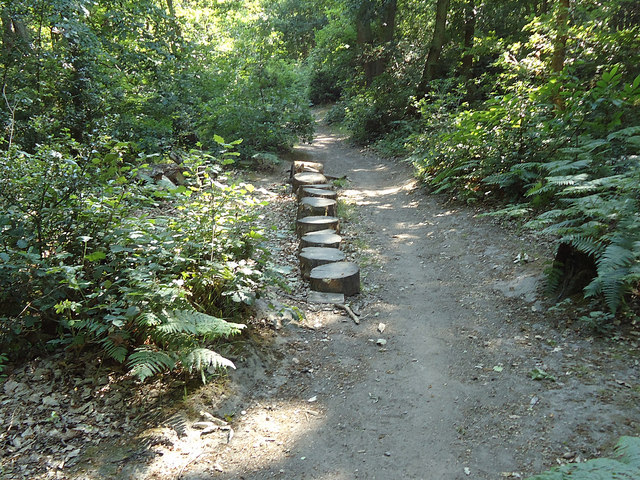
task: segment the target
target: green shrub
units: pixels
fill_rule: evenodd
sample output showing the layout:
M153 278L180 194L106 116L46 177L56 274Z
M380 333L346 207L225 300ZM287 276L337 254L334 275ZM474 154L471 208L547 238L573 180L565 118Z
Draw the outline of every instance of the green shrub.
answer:
M261 285L268 254L259 248L261 233L255 226L256 207L249 185L232 183L222 172L222 164L232 161L231 151L218 158L196 150L185 156L184 165L188 172L200 172L199 178L191 174L185 187L151 182L145 156L136 156L130 144L107 141L84 150L67 137L40 147L34 154L13 150L1 158L0 223L0 301L5 307L0 315L0 346L11 357L29 349L99 346L109 358L127 363L140 378L178 366L203 371L208 367L231 366L230 362L206 348L203 342L237 333L244 326L222 320L235 317ZM218 138L227 150L234 147Z

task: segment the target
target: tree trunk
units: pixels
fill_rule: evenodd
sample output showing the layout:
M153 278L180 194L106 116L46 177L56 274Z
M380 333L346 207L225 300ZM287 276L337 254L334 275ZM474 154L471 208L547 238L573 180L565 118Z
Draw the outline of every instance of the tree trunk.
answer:
M472 79L473 56L471 51L474 45L474 41L476 20L475 0L468 0L465 7L464 41L464 46L465 52L462 59L461 74L466 80Z
M429 82L435 78L436 69L438 65L445 39L447 14L449 9L450 0L437 0L436 11L436 16L433 37L421 79L417 89L417 93L420 98L427 93Z
M381 34L380 38L383 48L379 57L375 59L373 69L373 77L380 75L385 71L391 55L394 38L395 30L397 7L397 0L387 0L383 2L380 18L381 26Z
M568 28L569 0L558 0L558 7L556 15L556 37L554 41L554 49L551 64L551 69L554 74L558 74L563 71L566 55L566 45L568 38ZM559 93L563 86L559 85L558 89L553 96L553 102L560 113L565 109L565 104L563 99Z
M568 24L569 4L569 0L558 0L558 9L556 19L556 37L554 43L554 48L551 66L552 72L559 72L563 70L566 54L566 45L568 37Z
M370 0L362 1L356 13L356 40L359 48L359 52L363 58L363 67L365 75L365 80L368 87L374 77L374 63L370 57L371 53L369 50L373 43L373 33L371 24L373 13L373 6Z

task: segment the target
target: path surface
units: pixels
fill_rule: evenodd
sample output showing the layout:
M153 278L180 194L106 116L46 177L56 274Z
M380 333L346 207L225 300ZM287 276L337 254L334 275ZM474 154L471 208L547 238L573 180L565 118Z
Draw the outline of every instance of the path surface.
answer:
M282 354L274 369L259 361L249 362L232 375L239 384L247 384L246 367L263 372L237 393L245 399L218 407L242 409L233 441L215 454L202 457L183 477L191 480L209 478L382 479L476 479L521 478L557 461L597 455L599 446L618 438L612 431L632 432L632 426L613 427L626 409L597 401L598 381L585 381L574 374L584 361L574 361L575 352L591 352L593 339L568 336L565 329L554 329L536 292L545 258L544 247L505 231L489 220L475 218L472 211L448 206L417 188L408 168L349 147L340 137L321 129L313 144L296 147L296 159L323 162L328 175L347 176L350 182L340 197L357 205L357 220L344 224L347 241L358 246L364 277L360 326L331 310L306 313L315 330L286 329L278 333L271 347ZM562 377L562 381L532 381L530 371L536 367ZM388 342L382 348L374 342L381 337ZM377 330L380 322L386 324L383 334ZM517 261L526 254L530 262Z
M560 462L591 458L610 448L621 434L638 434L638 362L629 351L637 349L637 339L604 342L576 330L566 315L549 313L536 291L549 249L520 234L510 233L488 218L477 218L472 210L448 205L418 189L407 167L360 151L321 127L314 143L295 148L296 159L324 162L327 174L348 177L350 183L340 193L343 200L354 205L343 225L347 253L362 265L364 292L352 301L362 318L358 326L340 311L295 301L305 296L303 283L283 300L305 310L307 328L284 324L280 330L263 329L263 333L231 355L237 366L222 389L218 384L201 388L177 406L192 423L202 409L230 421L232 429L205 435L189 428L186 436L180 439L168 428L149 428L153 455L139 445L118 448L121 460L95 458L76 480L97 478L202 480L207 479L437 479L441 480L523 478ZM276 254L295 260L296 239L287 228L279 228ZM295 202L286 197L280 207L283 225L294 224ZM533 381L531 371L548 372L548 380Z

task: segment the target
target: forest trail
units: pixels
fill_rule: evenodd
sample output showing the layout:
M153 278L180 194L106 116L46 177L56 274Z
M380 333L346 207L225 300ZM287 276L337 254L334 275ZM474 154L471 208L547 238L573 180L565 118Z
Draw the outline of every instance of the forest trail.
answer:
M597 400L596 393L610 373L597 371L603 363L596 359L602 347L593 344L593 338L575 337L549 317L538 293L547 247L505 230L487 218L477 218L472 210L443 204L440 198L426 195L417 185L408 166L385 160L347 145L345 139L320 126L313 144L295 147L294 158L324 163L326 173L338 177L346 175L350 183L339 192L342 199L357 205L356 218L343 224L346 242L355 245L362 268L364 292L359 300L361 323L356 325L338 311L314 309L305 313L314 329L286 328L278 332L272 346L282 354L273 369L262 362L263 375L254 376L242 364L231 376L246 397L231 405L242 410L233 440L214 454L204 454L179 477L191 480L210 478L247 479L477 479L522 478L555 463L559 456L565 461L597 455L599 446L610 443L613 426L630 410L638 413L625 396ZM563 379L535 381L529 373L535 369ZM624 361L608 366L626 376ZM591 367L586 379L574 373L587 364ZM247 385L245 375L253 376L253 384Z
M358 326L339 310L294 301L305 293L297 290L281 301L297 305L305 314L307 328L285 324L278 331L268 330L242 354L232 357L237 366L222 389L214 384L199 389L177 406L194 422L202 409L229 420L232 429L201 436L197 429L183 439L166 437L154 440L156 456L129 452L122 461L93 459L94 466L73 479L93 478L202 480L209 479L437 479L441 480L523 478L558 463L596 457L623 435L634 434L639 416L637 404L637 368L620 349L635 348L633 342L607 342L581 333L563 316L548 311L539 292L549 246L503 227L468 208L452 205L421 190L406 165L386 160L348 145L344 138L319 125L314 143L295 147L294 158L324 163L328 175L348 177L348 185L340 190L340 198L353 206L342 226L346 249L362 267L363 294L350 300L362 317ZM290 231L280 231L282 249L295 259L296 236ZM279 206L289 225L295 220L295 200L283 196L288 204ZM265 177L262 184L285 181L283 171L277 178Z
M230 373L243 399L220 408L241 410L233 440L216 453L202 455L180 478L193 480L206 478L377 479L465 479L523 478L556 461L554 455L565 454L564 460L596 453L595 446L607 440L607 419L599 402L584 403L596 388L569 376L564 382L532 381L530 370L557 372L570 371L574 351L590 349L589 340L571 339L548 324L537 292L545 258L544 246L506 231L487 218L478 219L470 209L444 205L437 197L426 195L417 185L408 167L355 149L321 125L313 144L295 147L294 159L322 162L330 176L347 176L349 184L339 192L342 199L357 206L355 219L343 223L346 242L356 246L362 267L364 292L359 301L362 318L359 326L332 309L306 311L308 321L315 329L285 329L278 332L272 346L282 355L272 370L264 356ZM595 414L602 415L601 422L592 421ZM386 339L386 345L376 345L378 339Z

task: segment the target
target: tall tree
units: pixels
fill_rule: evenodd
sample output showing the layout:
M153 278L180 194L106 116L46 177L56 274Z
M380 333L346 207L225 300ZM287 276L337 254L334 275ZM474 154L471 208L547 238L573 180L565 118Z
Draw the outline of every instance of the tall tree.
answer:
M568 38L568 28L569 6L570 0L558 0L556 16L556 34L554 42L554 47L551 65L552 72L559 72L563 70L566 54L566 46Z
M473 63L473 58L472 49L474 45L474 41L476 20L476 15L475 0L467 0L465 7L464 30L464 54L462 59L461 74L466 80L471 79Z
M447 18L449 11L450 0L437 0L436 9L436 14L433 35L419 85L417 89L418 96L423 96L428 90L429 82L435 78L436 73L441 53L445 42L446 26Z
M366 84L370 85L373 79L385 71L392 48L395 32L397 8L397 0L384 0L379 4L374 0L359 1L355 11L355 20L358 46L362 56L362 66L364 71Z

